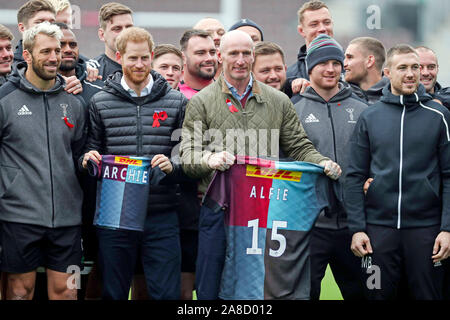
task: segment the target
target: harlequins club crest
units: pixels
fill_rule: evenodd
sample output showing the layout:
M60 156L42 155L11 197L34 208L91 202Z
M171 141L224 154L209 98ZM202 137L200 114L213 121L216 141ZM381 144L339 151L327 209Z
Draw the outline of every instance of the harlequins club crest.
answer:
M354 116L353 111L354 113L354 108L348 108L344 109L349 113L349 121L347 122L352 123L356 123L355 119L354 121Z
M72 128L75 126L69 122L69 119L67 115L68 113L67 108L68 110L68 105L66 104L60 104L61 109L62 107L63 116L62 118L67 126L70 128Z

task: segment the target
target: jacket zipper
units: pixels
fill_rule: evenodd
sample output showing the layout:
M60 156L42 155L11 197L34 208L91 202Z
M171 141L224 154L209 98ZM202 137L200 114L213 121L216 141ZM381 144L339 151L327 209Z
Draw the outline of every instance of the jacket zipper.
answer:
M333 149L335 158L334 161L337 162L338 162L336 146L335 130L334 123L331 111L331 107L329 103L328 102L326 103L328 111L328 116L330 120L332 132L333 144ZM338 230L339 228L339 214L340 213L336 214L336 223Z
M336 146L335 131L333 118L331 113L331 109L329 104L328 102L326 103L328 111L328 115L330 119L332 131L333 143L333 149L335 158L334 161L337 162L338 162Z
M142 147L141 124L140 106L138 104L137 106L137 145L137 156L142 156Z
M249 129L248 128L248 120L247 116L248 112L246 111L242 111L242 113L244 116L244 122L245 130Z
M400 154L399 175L399 189L398 206L397 211L398 209L398 214L397 229L400 229L401 223L401 211L402 189L402 180L403 158L403 149L404 121L405 112L406 108L403 103L403 96L400 96L401 103L403 104L403 109L401 117L400 138Z
M247 116L248 112L246 110L245 112L245 107L242 106L242 104L239 99L235 99L235 100L240 106L242 110L242 113L244 117L244 125L246 130L248 126L248 121ZM232 94L232 98L236 98L233 96ZM248 99L247 100L248 102Z
M46 122L47 145L48 156L49 162L50 180L51 188L52 213L52 227L54 227L55 212L54 203L54 188L52 168L52 164L50 146L50 140L48 114L48 112L50 109L48 102L47 95L44 93L43 97L44 101L44 106Z

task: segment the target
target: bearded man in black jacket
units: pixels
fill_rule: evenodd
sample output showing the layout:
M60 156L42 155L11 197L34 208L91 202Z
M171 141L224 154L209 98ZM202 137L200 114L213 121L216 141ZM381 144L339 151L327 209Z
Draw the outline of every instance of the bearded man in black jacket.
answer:
M123 72L116 72L106 81L104 91L93 96L89 109L90 117L86 153L82 159L81 166L86 168L88 160L98 163L102 158L101 154L145 156L151 159L152 168L158 167L166 175L159 185L151 186L144 229L142 232L121 229L117 230L97 228L99 243L99 264L103 280L103 299L127 299L138 255L141 257L149 295L151 299L180 299L180 264L181 259L175 189L175 184L182 181L184 175L179 164L172 162L169 158L175 143L171 139L172 133L182 126L187 99L179 92L173 89L162 76L151 70L153 43L151 35L143 28L131 27L121 32L116 41L117 49L116 55L122 66ZM157 117L163 113L166 117Z

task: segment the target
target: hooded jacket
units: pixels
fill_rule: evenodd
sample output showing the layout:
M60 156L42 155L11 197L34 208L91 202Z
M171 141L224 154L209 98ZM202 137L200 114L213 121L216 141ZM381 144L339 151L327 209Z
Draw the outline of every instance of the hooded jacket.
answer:
M352 91L349 85L345 83L339 83L339 92L327 102L311 87L308 87L302 95L301 93L301 99L294 107L305 130L309 138L313 144L320 153L336 162L341 166L343 173L338 182L329 182L335 184L334 188L335 196L339 204L334 208L326 212L322 211L315 226L317 227L332 229L340 229L346 227L346 215L343 209L342 196L342 192L343 179L345 175L345 170L348 163L348 153L346 147L361 112L368 106L353 96Z
M110 75L122 70L122 66L118 63L115 61L111 59L104 53L93 59L89 60L89 62L99 70L99 75L101 75L104 82L105 81Z
M77 179L75 161L81 154L85 123L85 107L79 99L64 91L64 80L58 74L54 87L47 91L42 91L33 86L24 76L27 67L26 63L18 63L8 81L0 89L0 203L0 220L5 221L43 226L51 228L81 225L81 214L82 192ZM67 116L67 123L63 120Z
M7 82L7 80L6 76L0 76L0 87Z
M345 182L344 200L350 229L353 233L366 230L366 224L380 225L400 229L441 225L441 230L450 231L450 134L449 130L450 114L446 108L432 101L430 96L426 94L424 86L420 84L417 92L411 95L392 95L389 83L383 90L383 95L380 101L367 109L361 114L350 142L350 159ZM365 197L363 191L363 184L369 176L374 179Z
M287 75L287 80L290 84L294 79L299 78L303 78L309 80L309 77L306 65L306 60L307 50L306 45L304 45L300 47L297 57L297 61L295 63L288 67L286 77Z
M383 88L389 83L389 79L386 77L381 77L383 78L367 90L363 90L356 84L349 82L350 85L352 90L353 90L354 94L363 100L369 105L371 105L377 102L378 102L382 95Z
M154 82L150 95L140 97L132 97L121 85L122 72L117 72L109 76L102 91L95 95L91 100L89 108L89 131L85 151L96 150L101 154L145 156L151 158L157 154L163 154L170 158L176 141L172 141L172 133L182 126L187 99L179 91L173 90L163 77L156 72L151 71ZM183 181L184 177L180 164L172 162L173 171L163 179L160 185L150 187L150 193L148 205L148 212L159 212L175 210L177 203L174 184ZM154 115L164 111L168 117L164 120L159 120L159 128L154 122Z
M292 81L298 78L303 78L309 80L309 76L306 65L306 61L307 49L305 44L299 50L297 57L297 61L293 64L289 66L286 72L286 82L284 88L284 92L291 98L299 95L294 95L292 91ZM298 97L293 101L294 104L299 101Z
M450 87L442 88L442 87L437 81L434 88L434 94L431 94L432 97L441 101L443 105L449 109L450 109Z
M19 41L16 46L14 54L13 63L14 65L24 61L23 56L23 40L19 40Z

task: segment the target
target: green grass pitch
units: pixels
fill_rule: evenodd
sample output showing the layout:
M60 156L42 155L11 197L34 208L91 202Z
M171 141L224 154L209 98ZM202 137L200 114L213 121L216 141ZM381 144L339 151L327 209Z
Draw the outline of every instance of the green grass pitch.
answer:
M321 287L321 291L320 300L343 300L342 296L338 287L335 281L329 266L328 266L324 277L322 281ZM193 300L197 300L196 295L194 290L193 295ZM131 291L130 294L129 299L131 299Z
M333 275L329 266L328 266L324 277L322 281L321 287L321 291L320 300L343 300L341 293L334 279Z

